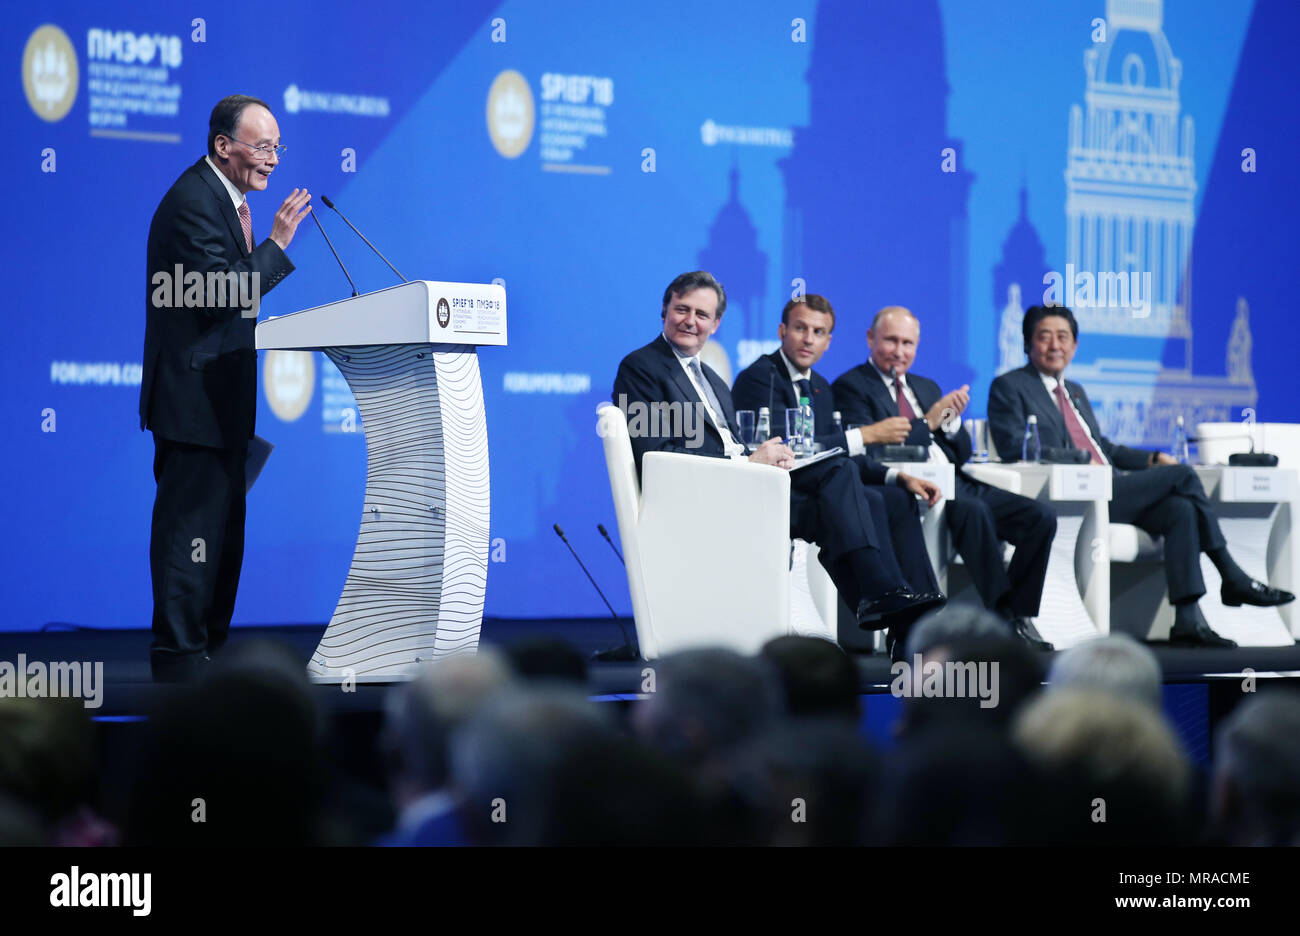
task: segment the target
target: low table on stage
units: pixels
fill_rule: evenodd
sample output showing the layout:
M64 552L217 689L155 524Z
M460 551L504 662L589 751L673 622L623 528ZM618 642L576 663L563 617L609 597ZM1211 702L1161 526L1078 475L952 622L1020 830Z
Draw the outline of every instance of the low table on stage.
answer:
M356 548L341 597L307 669L316 680L378 682L406 678L420 662L476 648L481 627L489 550L489 465L484 408L476 345L506 345L506 293L500 285L416 281L267 320L256 327L257 349L323 351L347 380L358 407L368 447L365 498Z

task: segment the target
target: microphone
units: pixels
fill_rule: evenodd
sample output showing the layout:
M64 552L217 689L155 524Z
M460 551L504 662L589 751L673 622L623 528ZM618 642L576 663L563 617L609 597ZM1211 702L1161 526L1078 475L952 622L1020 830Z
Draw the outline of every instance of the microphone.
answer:
M321 200L327 207L336 212L348 227L353 230L374 253L379 256L382 261L405 283L409 282L364 235L341 213L330 199L326 196L322 195Z
M326 242L352 288L352 297L357 297L359 294L353 281L345 266L341 260L330 239L324 230L323 226L319 220L317 213L311 212L312 216Z
M622 565L626 566L626 564L621 553L613 542L605 527L601 524L598 523L597 527L599 532L609 544Z
M597 584L558 524L557 522L552 528L565 544L604 603L617 624L624 638L624 646L597 652L593 655L593 659L604 661L630 661L639 659L639 655L632 648L632 643L621 620L604 594Z
M1228 457L1228 465L1234 467L1276 467L1279 462L1278 456L1271 453L1256 451L1254 433L1207 437L1197 436L1188 436L1186 441L1199 443L1204 441L1208 442L1247 439L1250 443L1250 451L1246 453L1231 453Z

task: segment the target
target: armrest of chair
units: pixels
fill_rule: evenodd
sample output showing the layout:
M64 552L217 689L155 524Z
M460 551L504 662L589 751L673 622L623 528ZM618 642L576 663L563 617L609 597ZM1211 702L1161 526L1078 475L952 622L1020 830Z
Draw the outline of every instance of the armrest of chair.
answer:
M770 530L779 532L782 553L788 549L790 476L786 471L772 466L685 454L656 452L645 454L642 464L641 507L644 521L653 512L657 521L669 525L680 524L688 530L696 526L725 527L734 545L748 547L753 543L740 537L747 531L757 534Z
M962 470L969 478L1012 493L1018 494L1022 493L1022 478L1020 473L1010 468L999 465L986 463L968 463L962 466Z
M749 653L756 652L769 637L788 632L790 613L789 474L782 469L745 462L675 453L647 453L642 461L642 499L638 528L645 585L661 646L681 647L695 641L727 646Z

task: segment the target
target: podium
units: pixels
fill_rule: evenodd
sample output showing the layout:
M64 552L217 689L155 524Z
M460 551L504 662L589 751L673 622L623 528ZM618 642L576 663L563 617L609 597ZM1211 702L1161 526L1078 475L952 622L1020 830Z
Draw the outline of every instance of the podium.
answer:
M347 380L357 404L368 451L365 497L355 551L340 599L307 669L319 682L384 682L407 678L421 662L477 648L482 619L489 551L489 463L482 389L476 347L506 345L506 293L501 285L415 281L270 319L256 325L256 349L322 351Z

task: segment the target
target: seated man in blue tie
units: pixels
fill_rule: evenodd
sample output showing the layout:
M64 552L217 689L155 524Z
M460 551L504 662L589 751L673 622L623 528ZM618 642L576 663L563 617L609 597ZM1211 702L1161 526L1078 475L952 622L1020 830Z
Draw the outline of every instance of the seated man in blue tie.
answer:
M726 307L724 288L706 271L682 273L665 290L661 307L662 331L649 344L627 355L620 364L613 388L614 402L627 413L635 406L640 411L688 411L701 417L703 431L688 432L695 419L651 420L649 431L637 432L628 425L638 472L645 452L663 451L739 459L789 470L795 468L795 454L778 438L769 439L748 456L741 441L730 390L718 374L698 360L700 351L717 330ZM887 629L899 648L905 643L900 637L921 614L947 601L939 592L918 592L905 580L891 551L882 547L858 465L841 454L792 472L790 481L790 534L820 545L819 558L863 629ZM689 558L689 542L683 541L684 562Z
M861 432L845 432L832 424L837 405L829 383L813 367L830 345L835 320L833 306L820 295L806 295L786 303L778 330L782 347L759 358L737 376L731 392L736 408L755 411L766 406L776 421L785 409L798 407L800 398L808 398L814 411L814 439L824 448L842 447L858 465L882 548L892 551L902 575L915 591L940 591L926 549L914 494L933 504L941 494L935 484L885 467L865 454L865 444Z
M1235 643L1216 634L1200 614L1196 603L1206 590L1200 568L1199 554L1205 552L1222 576L1221 597L1224 605L1274 606L1294 601L1294 595L1251 579L1230 556L1216 516L1194 469L1164 454L1117 445L1103 435L1083 387L1063 376L1078 347L1078 324L1071 310L1062 306L1034 306L1026 311L1022 326L1025 349L1030 361L1025 367L999 376L991 385L987 419L995 445L1004 458L1014 459L1021 452L1027 417L1035 414L1042 448L1073 448L1089 452L1091 463L1114 466L1110 521L1136 525L1153 536L1163 536L1168 595L1176 615L1169 642L1183 646L1236 647Z
M860 425L863 437L869 444L904 443L927 447L931 460L951 462L955 467L956 495L944 514L956 552L961 556L985 607L1007 620L1016 634L1033 648L1050 652L1053 647L1041 638L1031 620L1038 615L1056 519L1052 507L967 477L960 469L972 454L972 442L960 419L969 401L968 385L942 395L937 382L911 372L920 340L920 323L912 312L898 305L879 310L867 332L870 359L837 378L832 386L846 423ZM1015 545L1012 561L1004 567L1001 540Z

